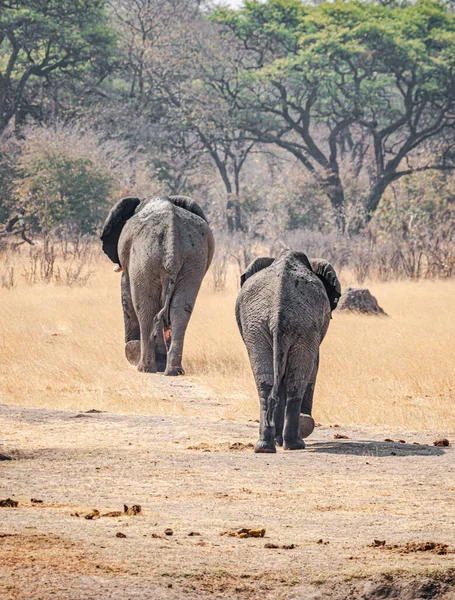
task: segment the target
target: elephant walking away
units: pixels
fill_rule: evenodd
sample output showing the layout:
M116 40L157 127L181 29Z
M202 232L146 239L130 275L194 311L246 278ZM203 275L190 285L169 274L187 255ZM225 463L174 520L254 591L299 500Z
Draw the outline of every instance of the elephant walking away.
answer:
M125 352L127 359L141 371L152 373L163 370L165 375L183 375L182 358L185 332L204 276L212 260L214 249L214 238L203 211L195 201L183 196L170 196L165 198L123 198L112 208L104 224L101 237L104 252L122 271L121 293L125 328Z
M314 422L311 416L314 390L319 360L319 348L328 328L332 311L336 307L341 289L335 271L329 263L321 259L309 260L304 253L286 251L277 258L259 258L252 262L241 277L241 289L236 302L236 316L239 329L247 349L260 400L260 436L254 450L259 453L275 453L277 444L289 450L303 449L305 445L302 434L306 437L314 429ZM301 413L308 416L303 418L301 426Z

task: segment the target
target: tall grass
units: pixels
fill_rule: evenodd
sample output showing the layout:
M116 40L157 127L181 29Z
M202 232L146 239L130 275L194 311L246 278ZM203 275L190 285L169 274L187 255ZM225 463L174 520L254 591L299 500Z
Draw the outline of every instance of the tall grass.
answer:
M55 283L28 285L22 277L14 288L0 288L0 404L83 410L94 408L110 411L176 415L195 414L194 410L166 386L162 376L140 374L126 362L123 352L123 328L120 299L120 277L112 271L111 264L103 258L91 264L95 274L82 286L62 286ZM321 363L315 396L314 413L317 420L325 422L372 424L419 429L455 430L455 371L453 367L455 352L455 315L453 305L455 280L414 282L370 282L370 288L390 317L381 318L335 313L321 349ZM237 273L230 271L225 292L215 292L209 275L204 282L186 337L184 364L188 377L203 386L220 406L217 417L254 420L258 415L257 398L246 353L235 322L234 307L237 290ZM353 276L346 272L344 283L354 284Z

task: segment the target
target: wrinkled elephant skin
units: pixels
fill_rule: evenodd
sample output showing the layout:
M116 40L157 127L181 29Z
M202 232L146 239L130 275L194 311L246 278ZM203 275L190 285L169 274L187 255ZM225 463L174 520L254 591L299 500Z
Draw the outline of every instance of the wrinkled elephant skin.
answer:
M322 259L309 260L304 253L286 251L278 258L257 258L241 277L241 288L236 305L236 316L239 329L247 349L260 400L260 436L255 448L256 453L274 453L278 444L289 450L303 449L305 445L303 438L311 434L315 425L311 415L314 389L319 359L319 348L328 328L332 311L336 306L340 293L340 285L332 266Z
M169 376L183 374L182 357L185 332L204 276L212 260L215 240L203 212L196 202L184 196L171 196L166 198L123 198L112 208L106 220L101 237L104 252L122 269L122 301L125 329L125 356L139 371L152 373L162 371Z

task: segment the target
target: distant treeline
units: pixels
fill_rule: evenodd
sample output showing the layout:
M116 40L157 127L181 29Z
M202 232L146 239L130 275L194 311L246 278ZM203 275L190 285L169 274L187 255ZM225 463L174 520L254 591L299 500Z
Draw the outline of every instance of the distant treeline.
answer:
M298 0L247 0L239 10L220 8L211 3L193 0L0 0L0 224L20 210L32 231L46 234L59 229L96 233L112 200L122 195L172 193L194 194L204 204L216 228L266 237L272 232L302 228L337 231L349 235L375 228L375 236L422 227L427 231L444 229L444 240L453 235L455 146L455 18L447 3L434 0L361 2L355 0L309 3Z

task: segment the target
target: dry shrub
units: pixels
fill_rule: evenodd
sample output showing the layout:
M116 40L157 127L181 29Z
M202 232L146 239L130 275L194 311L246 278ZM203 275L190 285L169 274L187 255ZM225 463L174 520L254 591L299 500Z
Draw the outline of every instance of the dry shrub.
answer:
M71 252L69 243L65 242L63 247L57 243L47 238L42 243L32 247L28 254L28 261L22 265L22 275L27 284L49 283L53 282L57 284L70 286L77 285L86 285L93 274L92 264L94 259L95 249L94 243L87 239L82 243L76 242Z

